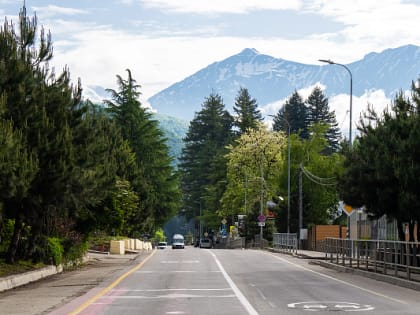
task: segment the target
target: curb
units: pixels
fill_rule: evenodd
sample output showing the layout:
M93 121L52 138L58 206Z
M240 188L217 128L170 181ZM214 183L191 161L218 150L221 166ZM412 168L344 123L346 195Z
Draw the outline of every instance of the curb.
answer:
M56 266L52 265L50 266L44 267L38 270L32 271L5 277L0 279L0 292L12 289L16 287L24 285L41 279L47 277L54 275L63 271L63 265Z

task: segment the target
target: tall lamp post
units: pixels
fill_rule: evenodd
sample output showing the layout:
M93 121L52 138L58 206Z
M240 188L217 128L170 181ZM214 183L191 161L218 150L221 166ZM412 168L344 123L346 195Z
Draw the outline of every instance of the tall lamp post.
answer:
M276 119L280 119L284 121L287 124L288 128L288 194L287 213L287 232L289 235L290 231L290 138L291 128L290 124L286 118L278 116L273 115L269 115Z
M349 128L349 144L350 150L352 147L352 74L350 70L346 65L334 62L334 61L323 59L319 59L320 62L327 63L332 65L336 65L341 66L346 69L350 76L350 110L349 117L350 115L349 121L350 119Z

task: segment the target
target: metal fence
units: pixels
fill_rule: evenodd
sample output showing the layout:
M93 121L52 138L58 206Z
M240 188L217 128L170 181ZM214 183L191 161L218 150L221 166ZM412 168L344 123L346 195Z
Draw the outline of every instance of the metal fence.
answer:
M420 243L416 242L404 242L376 240L362 240L331 238L327 238L325 242L325 257L329 262L341 265L364 270L398 277L413 281L420 281Z
M297 238L297 234L295 233L274 233L273 236L273 248L276 252L277 251L296 253L297 251L298 243Z

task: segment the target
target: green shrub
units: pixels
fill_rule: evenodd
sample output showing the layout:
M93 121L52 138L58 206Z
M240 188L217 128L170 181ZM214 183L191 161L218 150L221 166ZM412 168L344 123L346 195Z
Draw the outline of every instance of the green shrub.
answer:
M59 238L54 237L52 238L48 238L48 251L49 257L51 257L54 265L59 265L62 263L63 257L64 249Z
M70 246L67 246L67 249L64 255L64 259L66 263L67 264L72 265L76 265L80 263L81 262L83 257L86 253L89 247L89 242L87 241L79 241L81 242L74 243Z
M14 225L14 220L9 219L4 222L3 223L3 229L1 230L0 239L0 252L4 254L7 250L9 246L11 239L13 235Z

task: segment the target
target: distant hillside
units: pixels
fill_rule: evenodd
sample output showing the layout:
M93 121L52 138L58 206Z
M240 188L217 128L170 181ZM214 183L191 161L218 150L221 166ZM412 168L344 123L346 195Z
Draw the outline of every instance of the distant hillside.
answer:
M174 165L177 165L179 157L180 157L183 146L183 139L185 136L189 126L189 122L175 117L171 117L167 115L161 114L154 114L155 118L159 123L160 128L162 129L167 139L167 144L170 150L170 154L174 159Z
M195 112L200 111L204 98L214 91L221 95L228 110L232 112L234 100L240 87L245 87L261 106L286 98L291 95L293 91L311 86L319 82L325 85L327 97L343 93L349 93L349 76L343 67L322 64L314 60L317 65L308 65L276 58L260 53L254 49L247 48L240 53L214 63L156 94L148 100L154 109L161 113L191 121ZM411 80L416 80L420 74L420 46L408 45L397 48L388 49L380 53L370 53L361 60L345 65L351 70L353 78L353 95L362 96L366 91L383 89L388 97L393 97L398 89L409 90ZM319 56L324 58L329 56Z

